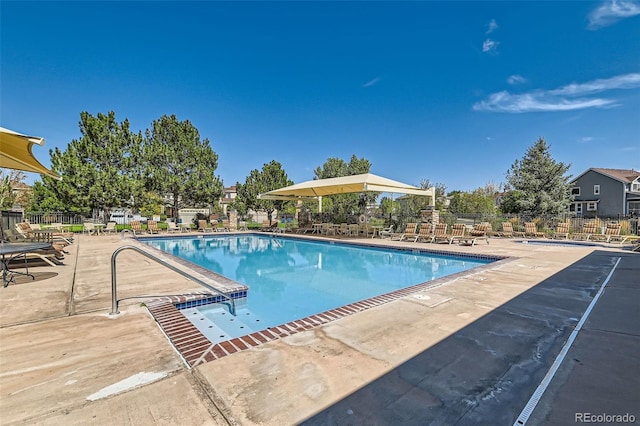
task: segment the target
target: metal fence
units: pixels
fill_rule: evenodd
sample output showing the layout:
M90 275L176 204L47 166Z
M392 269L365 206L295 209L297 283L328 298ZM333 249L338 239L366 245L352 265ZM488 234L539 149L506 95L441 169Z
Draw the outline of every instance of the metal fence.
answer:
M605 228L609 222L621 223L621 233L639 235L639 220L636 215L626 216L620 215L608 217L595 217L577 216L570 214L566 214L543 216L516 215L476 214L455 214L446 212L439 212L439 220L451 226L455 223L464 223L468 225L472 225L483 222L490 223L494 231L502 230L502 223L509 221L516 230L524 230L525 222L535 222L539 231L554 231L559 223L570 223L570 233L582 232L583 225L588 222L596 222L597 226ZM410 222L421 223L420 215L409 214L411 215L392 214L384 217L368 216L367 220L374 218L384 221L385 226L393 225L394 229L401 230ZM309 220L315 222L335 222L336 218L332 218L329 213L309 215ZM352 217L348 217L346 221L352 223L358 223L359 216L355 215ZM345 220L338 220L337 224Z
M84 216L73 213L57 212L48 213L36 212L28 212L24 214L25 218L29 223L46 225L54 223L73 224L81 224L87 220Z
M589 217L566 214L542 216L516 215L497 215L475 214L454 214L447 212L440 212L440 219L441 221L450 225L457 223L465 223L471 225L483 222L487 222L491 224L493 230L501 230L502 223L508 221L512 223L515 229L524 230L524 224L527 222L535 222L539 230L544 231L554 231L559 223L569 223L570 233L582 232L582 228L585 223L594 222L601 228L605 228L607 224L613 222L621 224L621 233L627 234L639 235L639 220L637 216L629 216L619 215L607 217ZM403 223L419 221L412 217Z

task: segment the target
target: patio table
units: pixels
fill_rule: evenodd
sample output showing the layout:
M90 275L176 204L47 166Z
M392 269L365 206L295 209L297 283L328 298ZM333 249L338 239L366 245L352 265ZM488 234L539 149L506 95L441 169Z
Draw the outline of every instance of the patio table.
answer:
M92 235L100 235L102 232L103 234L103 229L104 229L106 225L101 223L98 223L94 224L94 229L92 233Z
M375 225L370 225L370 227L372 230L372 235L371 237L372 239L376 237L376 236L380 237L381 234L380 233L384 227L383 226Z
M9 283L14 277L7 278L9 274L18 274L30 276L35 279L34 275L29 273L27 268L26 273L13 271L10 271L9 264L10 261L19 257L27 253L52 247L50 243L40 242L31 242L27 243L0 243L0 251L2 272L3 286L7 287Z

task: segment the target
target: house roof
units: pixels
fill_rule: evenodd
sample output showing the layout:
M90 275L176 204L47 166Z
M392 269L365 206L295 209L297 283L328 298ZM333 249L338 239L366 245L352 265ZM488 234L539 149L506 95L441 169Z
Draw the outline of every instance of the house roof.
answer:
M599 168L590 168L584 172L574 179L573 179L572 183L576 181L585 174L590 171L594 171L601 174L609 177L624 183L631 183L640 176L640 172L632 169L621 169Z

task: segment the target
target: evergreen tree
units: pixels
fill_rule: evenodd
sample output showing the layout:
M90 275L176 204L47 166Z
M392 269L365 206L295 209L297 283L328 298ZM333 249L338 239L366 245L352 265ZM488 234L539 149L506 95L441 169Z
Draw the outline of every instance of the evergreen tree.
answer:
M143 156L145 167L144 172L146 185L148 189L171 198L173 209L174 219L178 220L178 210L183 207L203 207L217 204L223 192L223 184L221 179L214 174L218 164L218 156L211 147L208 139L201 140L198 130L188 120L179 122L175 115L164 116L152 123L152 128L147 130Z
M34 197L30 209L43 211L64 210L88 215L95 209L102 210L105 217L109 218L109 211L114 207L136 207L131 201L139 202L143 200L144 189L139 177L139 154L142 142L142 135L131 132L128 120L118 123L114 112L93 116L87 112L81 112L79 126L82 137L71 141L64 152L57 148L51 152L52 168L63 178L59 181L43 175L41 185L34 185Z
M251 209L255 211L262 210L267 211L268 220L271 225L272 215L275 210L281 211L287 202L286 200L266 200L257 198L258 194L285 187L293 184L279 162L274 160L269 163L263 165L262 171L255 169L251 171L244 184L237 183L236 188L237 194L235 202L238 206L244 209Z
M508 205L517 213L523 213L538 216L546 214L557 214L567 210L570 201L569 180L571 176L564 176L571 165L557 162L551 158L550 149L544 138L540 138L535 144L528 149L524 157L520 160L516 160L506 175L507 180L511 190L517 191L517 197L508 197Z

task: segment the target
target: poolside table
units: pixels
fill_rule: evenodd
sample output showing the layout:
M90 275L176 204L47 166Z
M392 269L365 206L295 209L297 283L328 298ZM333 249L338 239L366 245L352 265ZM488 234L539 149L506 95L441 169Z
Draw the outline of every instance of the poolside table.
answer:
M95 223L94 226L94 231L93 229L92 235L100 235L104 233L103 231L106 225L101 223Z
M35 279L34 275L28 272L28 267L26 273L13 271L10 270L9 265L10 261L26 254L27 253L51 247L51 243L39 242L31 242L27 243L0 243L0 251L2 272L3 286L7 287L9 283L13 278L13 274L18 274L30 276Z

